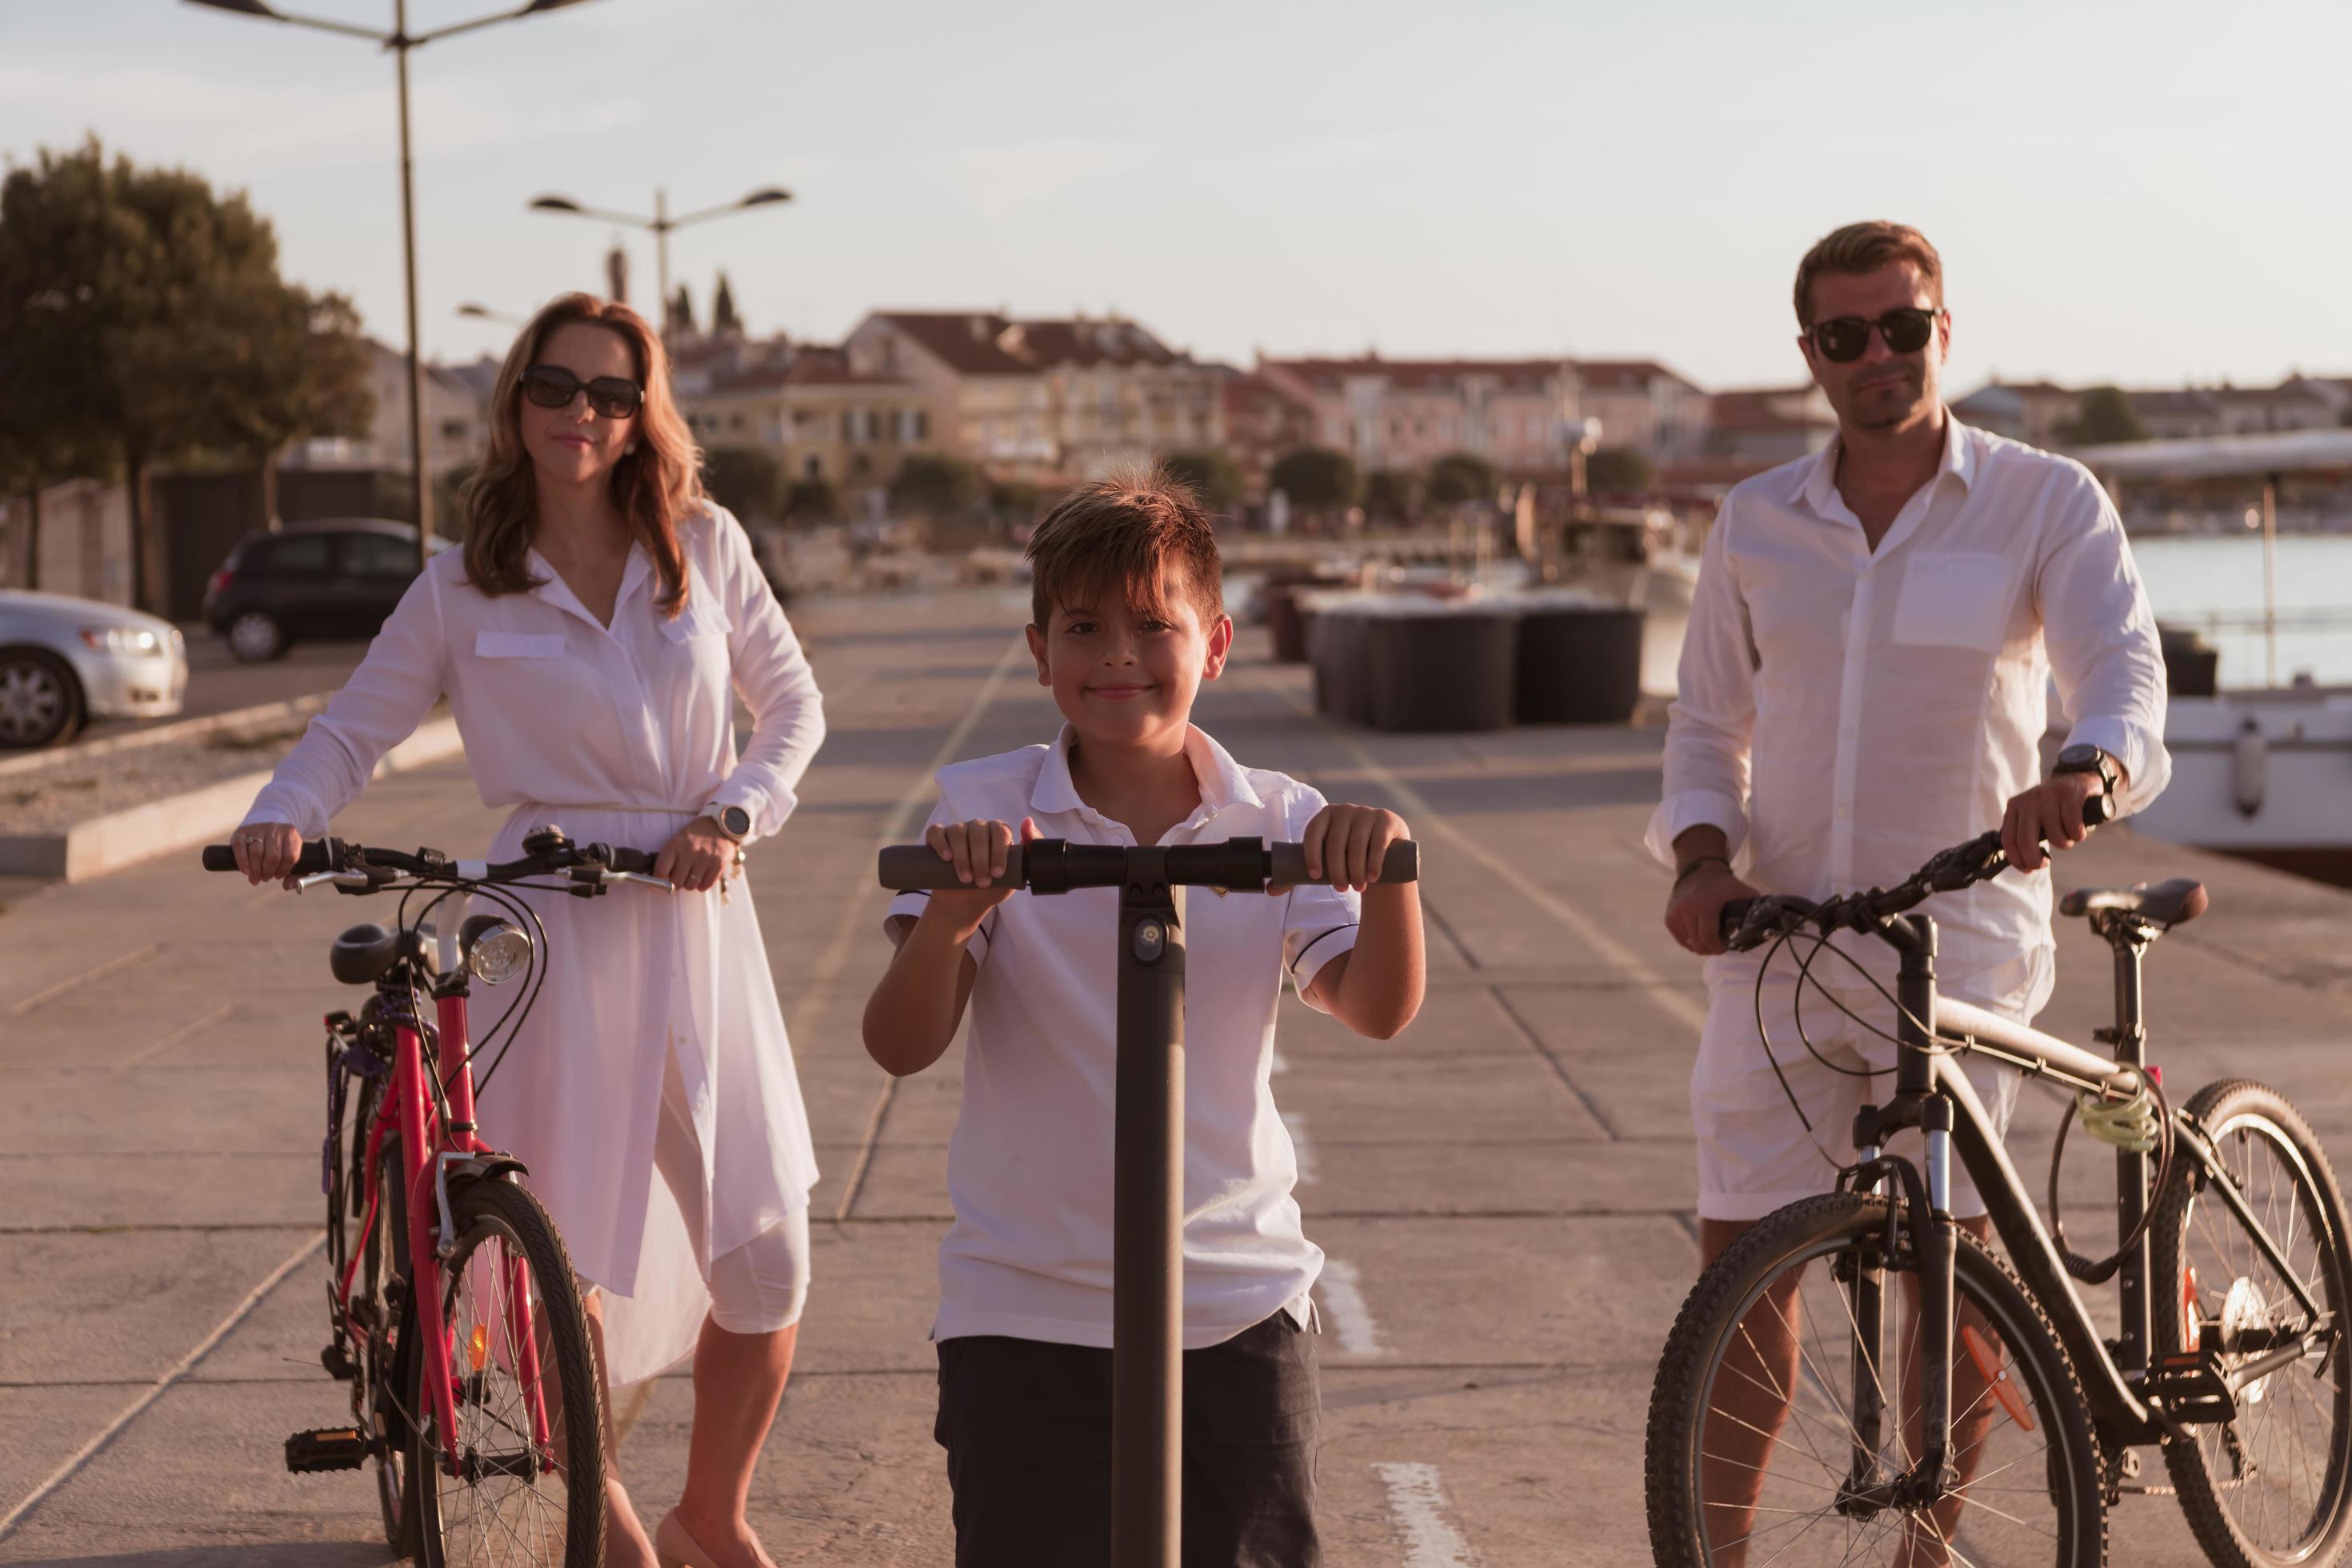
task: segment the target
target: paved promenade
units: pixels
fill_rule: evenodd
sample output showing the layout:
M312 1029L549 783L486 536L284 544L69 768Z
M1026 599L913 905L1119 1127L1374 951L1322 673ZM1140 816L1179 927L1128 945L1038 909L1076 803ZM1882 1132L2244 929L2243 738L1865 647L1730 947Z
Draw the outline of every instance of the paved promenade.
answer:
M1696 968L1658 925L1664 879L1637 841L1658 785L1658 730L1531 730L1474 737L1391 737L1327 727L1306 710L1306 672L1263 662L1263 633L1244 632L1242 657L1199 715L1238 756L1401 811L1423 845L1433 986L1421 1020L1394 1043L1365 1042L1286 999L1276 1093L1300 1146L1308 1233L1328 1250L1321 1517L1336 1568L1644 1563L1640 1450L1652 1363L1696 1266L1685 1081L1703 1001ZM343 924L386 912L317 892L299 900L200 872L188 854L80 885L10 897L0 931L0 1563L364 1567L384 1563L370 1476L285 1474L285 1434L345 1418L344 1390L321 1374L319 1014L348 1000L326 973L326 942ZM934 1249L950 1216L942 1173L961 1057L893 1084L863 1054L856 1019L886 955L872 850L919 825L940 763L1047 738L1055 716L1016 638L1026 595L809 604L798 616L826 692L832 733L787 832L754 853L751 875L819 1144L814 1283L795 1374L754 1490L758 1522L780 1563L942 1564L951 1558L942 1457L932 1443ZM2154 1049L2177 1093L2226 1072L2264 1077L2289 1092L2352 1164L2352 896L2112 831L2061 865L2068 883L2200 875L2214 889L2214 912L2158 947L2149 964ZM386 780L337 825L358 840L476 851L495 826L458 765ZM623 1450L624 1471L650 1518L669 1505L682 1479L690 1388L681 1374L654 1384ZM2050 1028L2083 1038L2109 1005L2105 951L2069 921ZM2169 1499L2130 1499L2117 1511L2116 1560L2148 1568L2200 1562ZM2029 1096L2020 1164L2031 1173L2056 1107ZM2089 1221L2105 1161L2083 1157L2072 1181Z

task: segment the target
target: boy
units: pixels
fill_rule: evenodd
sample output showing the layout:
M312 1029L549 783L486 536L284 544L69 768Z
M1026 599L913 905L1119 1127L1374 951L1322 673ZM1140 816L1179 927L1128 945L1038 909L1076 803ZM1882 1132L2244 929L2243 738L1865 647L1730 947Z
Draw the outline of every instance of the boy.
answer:
M864 1016L868 1053L892 1074L912 1074L940 1058L971 1003L962 1101L948 1159L956 1222L941 1247L937 1438L947 1450L961 1568L1097 1568L1108 1559L1116 889L1011 899L999 879L1013 833L1098 844L1178 844L1247 837L1303 842L1315 885L1221 897L1196 888L1187 902L1183 1562L1219 1568L1299 1568L1319 1561L1312 1508L1319 1413L1310 1291L1323 1256L1301 1233L1293 1151L1269 1089L1276 1010L1285 970L1304 999L1368 1037L1391 1038L1417 1013L1424 981L1416 889L1376 879L1386 846L1410 835L1391 811L1326 804L1315 790L1279 773L1243 768L1189 719L1200 683L1223 672L1233 641L1213 527L1189 489L1155 471L1115 475L1066 497L1040 522L1027 551L1034 572L1029 647L1066 723L1055 742L946 767L926 837L969 888L900 896L887 922L898 951Z

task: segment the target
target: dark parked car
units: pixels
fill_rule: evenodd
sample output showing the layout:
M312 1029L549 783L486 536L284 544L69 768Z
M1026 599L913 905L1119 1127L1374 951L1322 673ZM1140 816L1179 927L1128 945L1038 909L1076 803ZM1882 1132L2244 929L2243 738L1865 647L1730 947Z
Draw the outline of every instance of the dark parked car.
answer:
M203 611L206 626L225 637L234 657L246 663L275 659L296 640L366 638L374 636L418 572L414 526L383 520L349 519L285 525L278 532L255 532L238 543L208 583ZM431 545L436 553L452 543L436 535Z

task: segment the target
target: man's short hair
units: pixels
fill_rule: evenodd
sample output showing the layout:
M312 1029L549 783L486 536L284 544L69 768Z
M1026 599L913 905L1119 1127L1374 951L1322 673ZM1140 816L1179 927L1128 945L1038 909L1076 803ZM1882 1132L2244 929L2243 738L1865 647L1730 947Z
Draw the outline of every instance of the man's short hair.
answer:
M1056 606L1092 605L1106 593L1119 593L1131 606L1164 609L1160 590L1169 566L1181 567L1189 594L1207 624L1223 614L1221 559L1212 521L1192 488L1157 465L1122 467L1068 493L1054 504L1035 527L1025 551L1033 574L1033 620L1040 630L1045 629Z
M1861 275L1896 262L1908 261L1916 266L1937 307L1944 303L1939 255L1922 233L1911 226L1885 220L1874 220L1843 226L1818 241L1802 258L1795 277L1794 303L1801 328L1812 325L1811 286L1822 274Z

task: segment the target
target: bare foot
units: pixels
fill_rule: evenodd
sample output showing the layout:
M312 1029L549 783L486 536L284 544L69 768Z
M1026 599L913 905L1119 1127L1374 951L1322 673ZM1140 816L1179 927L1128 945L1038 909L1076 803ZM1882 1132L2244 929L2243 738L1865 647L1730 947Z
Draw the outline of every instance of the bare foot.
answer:
M635 1512L624 1485L615 1476L606 1478L607 1524L604 1568L658 1568L658 1560L649 1536Z
M742 1517L716 1517L689 1512L683 1502L674 1515L677 1522L719 1568L777 1568Z

